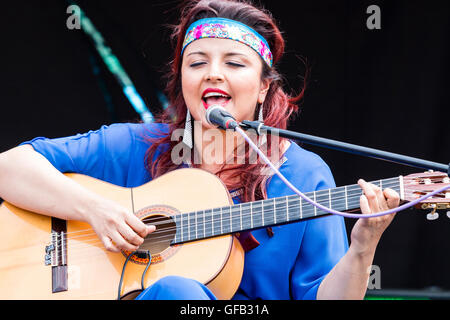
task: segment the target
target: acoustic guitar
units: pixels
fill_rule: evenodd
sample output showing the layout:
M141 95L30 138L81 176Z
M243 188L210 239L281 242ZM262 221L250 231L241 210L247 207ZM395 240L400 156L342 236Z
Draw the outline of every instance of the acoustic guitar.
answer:
M67 174L70 178L87 188L128 208L147 224L155 224L157 230L148 235L138 252L127 252L113 253L106 250L89 224L77 221L66 221L23 210L5 201L0 207L0 299L122 299L133 298L143 289L165 276L176 275L195 279L209 287L218 299L230 299L236 291L241 281L244 263L244 252L235 234L243 231L295 222L324 216L328 214L295 195L234 205L225 185L216 176L199 169L187 168L173 171L137 188L123 188L81 174ZM398 192L403 202L410 201L450 183L448 176L440 172L426 172L371 182L382 188L392 188ZM359 210L359 198L362 192L357 184L306 193L308 197L325 206L336 210L350 212ZM443 192L427 199L416 206L423 209L431 208L433 211L450 208L450 192Z

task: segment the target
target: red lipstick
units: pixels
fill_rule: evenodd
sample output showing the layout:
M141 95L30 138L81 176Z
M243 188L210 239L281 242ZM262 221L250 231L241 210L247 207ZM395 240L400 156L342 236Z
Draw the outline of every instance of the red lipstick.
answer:
M218 93L227 97L228 97L226 101L222 101L221 105L225 105L231 97L230 96L228 93L220 89L216 88L207 88L202 94L202 102L206 110L209 106L206 102L204 96L209 93Z

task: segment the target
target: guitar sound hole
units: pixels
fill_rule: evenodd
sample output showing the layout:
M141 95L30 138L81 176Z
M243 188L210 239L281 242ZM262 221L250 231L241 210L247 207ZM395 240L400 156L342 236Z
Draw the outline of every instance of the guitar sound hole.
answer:
M176 225L170 217L162 215L154 215L147 217L142 220L145 224L150 225L155 225L156 230L148 235L144 240L144 242L139 249L145 250L149 250L152 255L158 254L165 250L169 247L175 236L176 230Z

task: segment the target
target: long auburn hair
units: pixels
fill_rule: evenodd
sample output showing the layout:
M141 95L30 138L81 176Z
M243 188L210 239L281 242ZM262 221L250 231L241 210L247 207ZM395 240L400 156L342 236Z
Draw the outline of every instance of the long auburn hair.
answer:
M258 8L251 1L241 0L183 0L179 24L173 26L172 40L175 45L174 54L167 77L166 93L169 101L169 107L163 112L156 116L157 121L168 125L168 133L147 138L151 144L146 153L145 166L154 179L181 166L173 162L171 158L171 150L181 141L172 141L171 137L174 130L185 128L187 109L182 93L181 81L182 45L187 28L194 22L202 18L217 17L226 18L241 22L252 28L265 38L271 49L273 57L273 67L269 66L263 62L262 79L268 79L272 80L271 84L266 96L263 109L264 124L282 129L286 129L289 117L298 110L297 104L304 96L305 84L297 96L293 97L283 91L282 78L276 70L277 64L283 56L285 47L285 41L270 12L262 8ZM267 176L260 172L267 165L260 163L251 163L247 160L250 152L245 152L246 160L242 165L224 168L217 173L218 177L224 171L233 170L231 177L239 177L239 183L235 185L227 185L228 189L244 188L240 198L244 202L259 200L267 198L265 184ZM269 156L272 149L271 139L267 139ZM255 115L257 115L261 106L256 106ZM166 150L160 153L156 158L156 153L161 150ZM191 161L193 167L200 166ZM278 154L281 155L280 145Z

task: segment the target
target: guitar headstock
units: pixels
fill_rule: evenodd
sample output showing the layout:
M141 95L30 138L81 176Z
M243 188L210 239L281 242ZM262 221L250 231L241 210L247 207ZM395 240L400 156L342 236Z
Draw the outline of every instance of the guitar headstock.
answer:
M446 173L435 171L428 171L423 173L411 174L403 177L404 200L409 201L413 201L429 193L450 185L450 178ZM433 220L438 217L437 210L448 210L447 215L450 219L450 189L447 189L442 192L440 192L418 203L415 207L421 209L429 209L433 210L427 215L428 220Z

